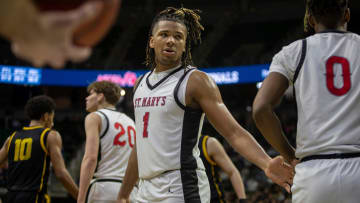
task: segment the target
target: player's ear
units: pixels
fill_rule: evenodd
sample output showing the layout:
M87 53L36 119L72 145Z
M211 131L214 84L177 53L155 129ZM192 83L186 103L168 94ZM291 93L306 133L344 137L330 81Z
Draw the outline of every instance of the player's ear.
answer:
M43 114L40 119L41 120L46 122L47 121L50 119L50 114L47 112Z
M311 28L312 26L313 30L315 27L315 19L313 15L309 15L308 22Z
M100 101L105 100L105 97L103 93L98 93L98 98L97 96L98 102L102 102Z
M347 8L345 11L345 13L344 17L345 23L348 23L350 20L350 8Z
M153 36L150 36L149 42L149 46L150 48L154 48L155 46L154 40Z

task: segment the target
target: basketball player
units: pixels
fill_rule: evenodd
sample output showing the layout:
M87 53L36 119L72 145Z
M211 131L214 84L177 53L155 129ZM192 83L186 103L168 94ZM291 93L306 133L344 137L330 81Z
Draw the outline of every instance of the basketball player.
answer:
M211 196L211 203L225 203L224 190L222 185L220 176L219 172L221 168L229 177L235 192L240 202L245 202L246 196L243 181L238 170L232 162L220 142L216 138L205 135L201 135L198 146L200 150L200 156L204 164L206 171L207 176L210 184Z
M23 127L23 129L15 132L8 138L0 151L0 163L8 162L8 170L7 189L8 187L7 200L8 203L49 203L50 199L47 193L47 184L49 173L49 166L51 161L56 177L58 178L72 197L76 198L78 194L78 188L71 177L66 168L64 162L61 152L62 142L60 134L56 131L51 129L53 124L55 105L54 101L49 97L42 95L31 98L27 103L25 107L26 112L31 121L28 127Z
M0 0L0 34L12 43L12 49L15 55L30 62L36 66L41 66L48 64L56 68L62 67L66 61L70 60L75 62L84 60L90 56L91 49L87 47L78 47L73 44L72 38L74 28L86 20L90 19L98 13L100 9L98 2L90 2L86 3L78 9L67 12L46 12L48 13L39 12L34 5L33 1L27 0Z
M94 82L88 86L88 91L89 95L86 99L86 110L91 113L85 117L86 144L85 153L81 166L80 185L78 203L107 203L116 202L118 192L120 188L122 180L125 174L127 163L132 149L135 144L135 126L134 121L123 113L116 111L115 106L118 102L121 96L121 88L114 83L105 81ZM133 196L135 195L136 191L133 191Z
M197 11L184 8L179 9L170 7L162 11L155 17L150 30L147 51L147 64L152 70L138 80L134 92L133 100L137 134L136 148L132 152L122 187L119 194L119 201L125 201L139 176L140 180L137 202L210 202L210 189L204 166L199 156L199 150L197 146L205 114L213 125L239 153L262 169L275 182L289 189L287 182L291 182L292 170L284 165L282 158L271 159L250 134L237 123L225 106L221 98L219 90L213 80L205 73L198 70L192 66L191 48L200 42L203 27L200 23L200 17Z
M300 158L300 163L296 165L296 173L292 190L293 194L292 198L294 203L304 202L309 203L338 203L342 202L351 203L359 202L360 180L360 142L359 138L360 132L360 66L360 36L346 31L350 16L350 12L347 0L307 0L306 4L309 14L309 24L317 33L303 40L296 41L285 47L274 57L270 67L270 73L264 82L256 97L253 106L254 111L253 115L257 125L264 136L276 150L290 162ZM290 145L273 110L289 85L293 84L297 105L298 115L296 152Z

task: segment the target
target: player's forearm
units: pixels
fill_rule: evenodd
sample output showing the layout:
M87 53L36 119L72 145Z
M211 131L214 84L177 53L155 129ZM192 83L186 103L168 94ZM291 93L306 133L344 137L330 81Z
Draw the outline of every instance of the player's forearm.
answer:
M266 153L264 150L253 137L250 133L243 129L237 129L233 134L226 137L227 141L229 142L236 151L246 159L259 167L260 169L265 170L268 164L271 159Z
M66 169L67 168L65 168L60 171L62 172L55 173L60 182L62 183L64 187L73 198L76 199L78 195L79 190L73 179L69 173Z
M88 190L91 180L93 177L95 170L97 162L98 161L94 158L90 158L84 157L82 164L81 163L80 181L79 185L80 185L79 189L78 202L85 202L86 194Z
M230 180L233 186L233 187L238 199L246 199L246 195L245 190L243 183L243 181L241 177L239 172L237 170L233 172L230 177Z
M267 141L268 141L290 164L293 159L295 159L295 151L293 147L291 146L286 137L285 137L281 127L281 124L274 112L272 110L271 106L264 107L258 108L254 108L254 111L253 116L256 124L258 128Z
M129 158L128 164L121 188L118 195L118 200L125 198L128 198L139 177L138 170L138 165L137 158L136 149L133 149Z

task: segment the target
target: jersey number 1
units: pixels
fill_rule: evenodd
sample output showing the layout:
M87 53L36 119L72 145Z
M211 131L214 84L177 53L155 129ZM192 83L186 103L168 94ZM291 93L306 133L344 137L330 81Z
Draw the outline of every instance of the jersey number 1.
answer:
M345 57L332 56L327 60L326 65L326 84L329 91L333 94L337 96L341 96L346 94L350 89L351 87L351 83L350 66L348 61ZM335 76L334 71L334 64L337 64L335 63L341 64L342 72L343 84L344 85L340 88L335 87L334 80Z
M145 112L145 115L143 117L144 126L143 127L143 137L146 138L148 137L148 128L149 116L149 112Z

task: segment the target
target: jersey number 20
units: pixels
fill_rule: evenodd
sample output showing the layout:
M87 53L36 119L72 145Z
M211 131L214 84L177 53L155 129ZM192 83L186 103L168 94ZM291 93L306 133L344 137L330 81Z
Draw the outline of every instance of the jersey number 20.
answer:
M124 139L124 141L120 141L120 137L124 135L126 132L122 124L121 124L117 122L114 125L115 129L119 130L120 128L120 132L115 136L113 143L113 145L124 146L125 146L126 142ZM127 128L128 142L130 147L133 148L135 141L136 137L136 133L135 129L131 126L128 126Z
M344 95L350 90L351 86L351 85L350 65L347 59L343 57L333 56L327 60L326 65L326 84L329 91L333 94L337 96L341 96ZM334 80L335 76L334 71L334 64L337 64L341 64L342 72L343 84L344 85L340 88L335 87Z

